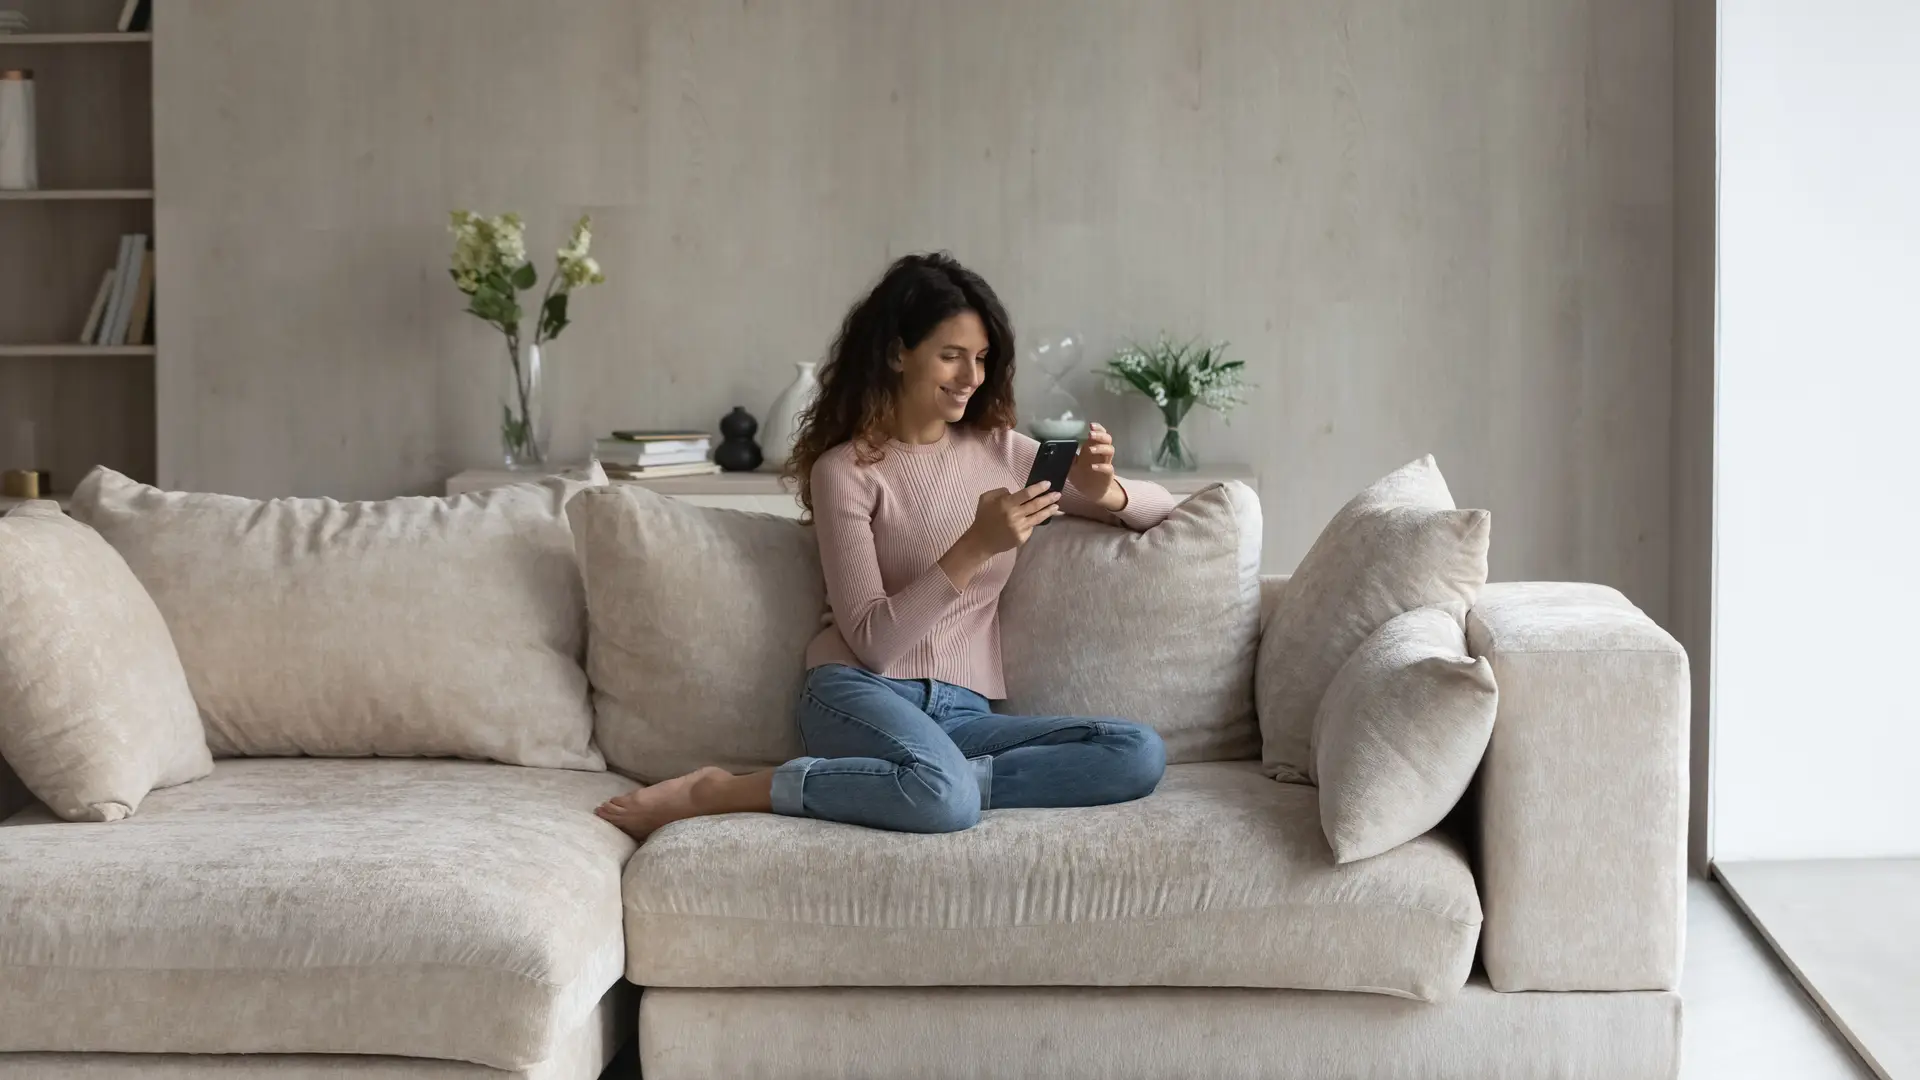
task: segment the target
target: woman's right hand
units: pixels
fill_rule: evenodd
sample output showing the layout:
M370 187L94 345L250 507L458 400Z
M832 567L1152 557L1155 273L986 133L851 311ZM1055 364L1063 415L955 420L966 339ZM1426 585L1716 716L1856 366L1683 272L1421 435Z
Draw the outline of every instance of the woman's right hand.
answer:
M974 522L938 562L956 589L964 590L978 571L994 556L1025 544L1038 523L1058 514L1059 493L1049 491L1045 482L1012 491L997 489L983 493L979 498Z
M978 500L975 520L967 534L981 553L989 557L1025 545L1037 524L1061 513L1056 504L1061 500L1060 492L1050 492L1048 483L1040 482L1025 488L1013 490L994 489L983 493Z

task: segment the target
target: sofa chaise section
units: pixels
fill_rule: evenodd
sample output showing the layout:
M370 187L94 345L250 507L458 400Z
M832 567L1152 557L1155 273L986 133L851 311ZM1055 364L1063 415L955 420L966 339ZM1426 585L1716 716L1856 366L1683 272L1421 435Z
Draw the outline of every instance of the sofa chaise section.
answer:
M553 1055L527 1068L503 1070L461 1061L388 1055L290 1054L15 1053L0 1053L0 1076L8 1080L339 1080L345 1076L357 1080L597 1080L616 1051L634 1036L638 989L623 981L615 983L584 1021L560 1037Z
M442 760L251 759L222 761L206 780L153 793L135 816L112 824L56 823L36 804L0 826L0 1051L156 1053L398 1055L466 1062L493 1070L531 1070L593 1035L603 1000L619 981L624 956L618 875L634 844L591 814L596 803L631 786L615 775ZM27 1059L0 1056L0 1071L19 1070Z
M1254 762L1172 765L1156 793L1138 802L1080 809L990 811L967 833L923 837L759 814L677 822L657 834L630 860L624 880L629 979L646 987L969 986L1233 986L1353 990L1430 1000L1451 996L1465 982L1479 931L1480 911L1467 859L1455 843L1434 833L1372 860L1336 867L1320 831L1314 788L1269 781Z

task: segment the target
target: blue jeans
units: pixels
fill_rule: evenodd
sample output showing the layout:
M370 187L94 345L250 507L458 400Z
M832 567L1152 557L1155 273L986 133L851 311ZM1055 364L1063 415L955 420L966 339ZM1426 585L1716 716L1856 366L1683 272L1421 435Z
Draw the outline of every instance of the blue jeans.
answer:
M774 812L899 831L931 833L967 830L988 808L1089 806L1135 800L1153 791L1165 768L1164 748L1156 732L1135 722L1099 718L994 715L987 700L969 689L930 679L895 680L849 666L830 664L810 669L796 714L808 755L779 766L771 783Z

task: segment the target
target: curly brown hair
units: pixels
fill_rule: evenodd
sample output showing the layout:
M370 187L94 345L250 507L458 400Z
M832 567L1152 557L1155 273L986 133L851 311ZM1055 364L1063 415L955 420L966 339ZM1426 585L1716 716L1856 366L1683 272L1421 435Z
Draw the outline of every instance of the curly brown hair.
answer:
M898 349L914 349L943 321L968 310L978 315L988 337L985 380L975 389L959 424L988 432L1013 426L1016 417L1013 387L1015 347L1012 326L997 296L983 279L944 252L907 255L895 261L871 292L850 309L818 377L820 390L803 415L785 474L797 481L799 497L809 520L813 513L811 474L814 464L832 448L852 441L858 461L868 465L883 458L902 377L890 364Z

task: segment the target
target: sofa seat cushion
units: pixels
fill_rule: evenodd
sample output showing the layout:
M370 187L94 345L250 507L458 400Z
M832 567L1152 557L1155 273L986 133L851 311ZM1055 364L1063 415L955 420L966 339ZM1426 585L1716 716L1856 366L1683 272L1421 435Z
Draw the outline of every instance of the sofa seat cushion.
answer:
M649 987L933 986L938 985L1220 986L1354 990L1429 1000L1444 998L1465 984L1482 916L1469 866L1454 842L1433 833L1374 858L1338 867L1321 832L1315 788L1272 781L1250 762L1171 765L1156 793L1136 802L1095 808L988 811L973 830L943 835L911 835L774 815L733 815L683 821L658 831L628 864L624 880L629 979Z
M631 786L616 775L456 761L264 759L221 762L206 780L149 794L139 815L112 824L60 823L38 805L0 823L0 1051L383 1054L463 1060L503 1069L524 1068L550 1057L619 978L623 954L618 875L634 844L591 812L596 803Z

